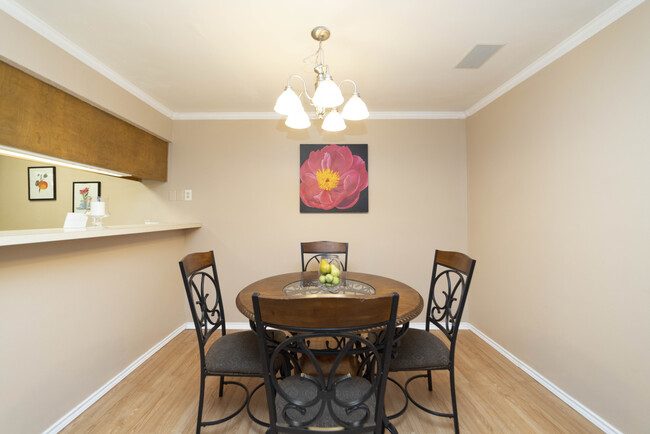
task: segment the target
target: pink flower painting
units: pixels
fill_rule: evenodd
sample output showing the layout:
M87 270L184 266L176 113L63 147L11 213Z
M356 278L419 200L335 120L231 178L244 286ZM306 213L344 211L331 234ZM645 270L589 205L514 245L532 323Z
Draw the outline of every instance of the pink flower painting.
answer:
M301 145L300 191L301 205L301 212L368 212L368 194L367 145L332 145Z

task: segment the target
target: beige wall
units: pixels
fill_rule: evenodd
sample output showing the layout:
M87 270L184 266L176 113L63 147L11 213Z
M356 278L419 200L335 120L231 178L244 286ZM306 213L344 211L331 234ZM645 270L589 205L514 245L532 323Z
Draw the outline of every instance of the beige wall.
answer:
M648 105L650 98L650 4L646 3L467 120L469 192L469 252L479 260L469 303L471 323L580 402L624 432L645 432L648 428L650 337L650 288L646 274L650 257L650 129Z
M31 166L42 166L46 164L8 157L0 155L0 218L0 231L5 230L52 228L62 227L67 213L72 211L72 182L101 182L101 191L103 200L107 201L110 216L103 221L105 225L141 224L146 220L165 222L177 221L166 197L157 195L154 191L157 187L166 184L153 181L139 182L62 167L56 165L56 200L29 201L27 191L27 168Z
M167 117L122 88L11 17L0 10L0 59L82 99L165 140L170 140L172 133L172 121Z
M0 247L0 338L5 356L0 364L0 420L8 432L35 432L48 427L188 318L176 263L188 251L215 249L229 321L243 321L233 302L239 289L269 274L299 270L299 241L329 239L350 241L350 269L393 276L427 294L434 249L468 250L479 262L465 319L615 426L629 432L643 431L648 400L648 285L643 278L645 261L650 255L648 184L650 137L647 125L650 75L649 5L645 4L466 121L458 120L373 120L351 125L345 134L324 134L315 126L304 132L288 131L280 121L171 121L0 11L0 56L167 140L173 134L167 183L129 184L129 205L122 206L112 196L112 225L128 214L131 224L143 219L203 221L204 227L186 237L179 232L19 246ZM370 213L350 215L299 214L299 147L301 143L369 143ZM168 192L193 189L193 202L167 202ZM65 188L57 190L59 206L68 200Z
M214 250L218 266L229 321L244 321L234 302L237 292L248 284L269 275L300 270L299 242L325 239L350 242L349 269L392 276L412 286L425 295L427 291L435 248L466 251L466 181L465 122L461 120L376 120L355 124L351 122L345 134L321 133L316 121L308 131L291 132L279 121L175 121L173 144L171 148L169 189L193 188L194 201L185 203L187 220L200 220L204 227L189 238L189 250ZM299 214L299 148L301 144L338 144L367 143L369 155L369 214Z
M1 59L125 120L166 140L172 140L172 120L167 117L31 30L0 10L0 55ZM26 165L25 161L0 158L0 230L54 227L61 227L67 211L71 208L71 182L79 180L98 180L102 182L103 192L110 193L112 216L104 222L110 225L140 223L145 219L161 221L174 221L174 214L166 202L167 197L158 197L153 193L162 183L150 181L139 183L62 168L57 168L57 201L29 202L26 198Z
M16 246L0 247L0 342L2 346L0 362L0 432L33 433L45 430L186 321L186 302L176 262L186 253L185 231L147 234ZM7 216L13 226L18 215L30 227L61 227L65 214L71 207L71 185L72 181L97 180L102 181L102 192L111 198L110 215L105 224L141 223L144 218L162 221L174 221L174 208L182 209L182 202L171 208L164 195L158 196L156 192L164 189L164 183L154 182L139 183L57 167L57 201L27 202L26 166L35 164L24 161L2 158L0 165L0 230L9 228L2 222ZM5 14L0 11L0 58L165 139L172 139L172 121ZM17 202L10 202L15 194Z
M234 297L245 285L271 274L299 270L299 241L304 240L332 239L350 241L350 269L389 275L408 283L426 295L435 248L466 250L466 220L465 121L454 120L421 120L413 121L367 121L349 129L348 133L322 136L316 127L306 132L290 132L278 121L177 121L170 155L169 182L143 186L139 183L127 184L149 189L132 193L146 207L161 206L169 220L203 221L203 228L183 234L152 234L18 246L0 247L0 340L10 358L3 358L0 367L0 402L11 403L0 408L0 420L9 432L37 432L47 428L186 320L190 321L176 263L188 251L215 249L229 322L246 320L235 308ZM369 143L370 213L341 215L300 215L299 210L299 143ZM193 189L193 201L167 202L169 190L179 191ZM67 187L56 192L67 211ZM26 168L21 166L16 176L24 180ZM132 218L141 211L124 209ZM81 172L72 177L85 175L97 180L97 176Z
M3 432L32 433L43 431L120 372L185 321L185 300L177 264L186 249L184 232L163 232L147 234L57 242L32 245L0 247L0 341L2 345L2 357L0 363L0 417Z

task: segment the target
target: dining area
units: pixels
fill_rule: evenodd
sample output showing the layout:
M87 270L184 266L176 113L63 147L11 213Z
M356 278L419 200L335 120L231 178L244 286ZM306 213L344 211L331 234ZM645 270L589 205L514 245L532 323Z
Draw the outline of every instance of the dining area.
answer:
M399 432L392 421L406 413L412 401L410 412L424 411L432 415L453 419L453 431L460 432L454 385L454 349L464 306L476 262L462 253L435 251L432 280L428 296L425 330L409 330L409 323L422 312L425 302L420 293L406 284L387 277L348 270L349 243L325 241L301 243L301 271L270 276L252 283L238 293L236 303L238 309L250 322L251 330L228 334L216 265L213 251L188 254L179 263L198 341L201 369L196 431L246 416L269 432L324 432L333 430L355 432ZM452 411L432 410L417 401L408 387L412 380L425 378L432 392L431 370L446 370L449 374ZM211 376L219 378L218 401L228 401L223 397L237 388L244 392L240 404L229 414L216 418L204 411L205 396L215 396L206 390L206 379ZM411 377L402 384L389 375L399 372L425 371ZM391 382L390 400L402 402L399 409L391 414L384 405ZM264 380L251 389L239 380L246 377ZM252 411L251 404L257 393L266 396L266 407L261 402ZM429 332L431 327L442 332L447 344Z
M479 2L362 3L343 3L313 9L298 1L288 10L271 3L177 2L103 2L101 7L78 1L8 0L0 8L1 139L0 143L0 340L4 352L0 372L0 427L11 433L197 432L258 433L289 428L372 430L407 433L564 432L643 432L647 430L650 291L642 271L648 259L648 125L647 121L650 1L602 0L586 2L506 1L484 11ZM102 199L104 214L71 231L66 216L89 216L80 205L86 193ZM312 240L340 240L350 248L333 251L325 261L312 260L300 243ZM344 98L314 106L316 90L335 83ZM443 252L465 254L479 262L468 293L468 263ZM484 65L473 69L464 61L482 47ZM450 265L466 277L459 287L447 271ZM614 312L623 313L623 321L607 321ZM466 287L464 308L458 295Z
M590 422L568 410L565 405L491 347L480 335L461 326L461 318L476 262L460 252L434 251L431 258L433 267L423 271L429 277L429 288L417 289L389 276L353 271L358 259L347 260L348 248L330 253L304 252L304 260L294 257L296 271L267 276L242 286L231 304L225 303L219 277L226 271L217 267L215 250L187 253L178 263L175 289L182 294L193 321L65 427L63 433L90 432L266 433L271 432L399 432L406 433L455 432L480 433L487 431L514 432L532 428L545 433L561 427L577 432L596 432ZM324 262L340 264L338 287L320 283ZM239 313L249 321L245 323L227 320ZM312 255L320 256L310 263Z

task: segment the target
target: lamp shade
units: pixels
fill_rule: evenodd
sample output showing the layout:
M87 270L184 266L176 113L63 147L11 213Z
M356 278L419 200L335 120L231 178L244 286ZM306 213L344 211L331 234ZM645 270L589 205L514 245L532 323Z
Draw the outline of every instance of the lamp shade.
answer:
M289 85L287 86L277 100L274 108L275 112L285 115L289 115L295 112L303 111L303 107L299 98Z
M365 119L369 117L369 113L366 105L359 96L356 92L348 101L345 105L342 111L342 117L347 120L361 120Z
M313 104L317 107L331 108L339 106L343 103L344 99L338 86L333 81L328 75L326 78L319 81L312 100Z
M303 129L308 128L311 124L309 117L305 111L301 111L299 112L294 112L288 115L286 122L285 120L285 125L291 128L296 129Z
M343 117L338 112L335 108L325 117L322 124L322 128L327 131L334 132L345 130L346 126Z

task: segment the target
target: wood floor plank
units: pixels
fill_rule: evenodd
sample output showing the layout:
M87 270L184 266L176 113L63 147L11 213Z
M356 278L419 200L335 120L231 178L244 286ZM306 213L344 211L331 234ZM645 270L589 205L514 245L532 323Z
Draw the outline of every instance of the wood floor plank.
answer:
M456 388L461 432L466 433L540 432L595 433L600 430L496 351L472 332L463 330L459 336L456 349ZM181 333L65 428L64 433L190 433L195 432L200 378L199 358L195 331L188 330ZM453 433L453 420L429 415L410 404L405 414L393 422L400 433ZM226 386L223 398L218 398L218 378L207 378L204 417L217 419L233 411L244 400L244 393L234 386ZM450 411L449 379L446 371L433 373L433 392L428 392L425 379L413 381L410 389L423 404L442 411ZM244 411L228 423L202 429L204 433L227 433L232 434L265 433L266 429L253 423ZM386 410L391 413L402 407L404 398L395 385L390 385L387 393ZM251 408L258 418L267 420L265 394L261 391L254 396ZM262 381L257 378L236 378L251 390ZM395 373L390 376L403 384L411 373Z

